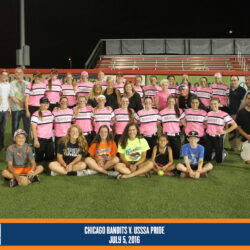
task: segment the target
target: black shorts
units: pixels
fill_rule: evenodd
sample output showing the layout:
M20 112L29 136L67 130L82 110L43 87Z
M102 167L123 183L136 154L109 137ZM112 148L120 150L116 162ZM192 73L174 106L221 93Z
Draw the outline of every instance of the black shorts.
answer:
M195 171L198 169L198 165L190 165L191 169ZM186 168L186 164L184 163L183 164ZM204 165L203 163L202 167L202 169Z

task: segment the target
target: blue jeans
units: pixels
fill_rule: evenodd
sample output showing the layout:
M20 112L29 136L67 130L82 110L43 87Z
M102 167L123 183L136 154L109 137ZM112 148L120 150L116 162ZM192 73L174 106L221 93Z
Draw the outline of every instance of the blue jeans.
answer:
M0 149L4 147L4 143L5 131L6 125L8 118L8 116L9 112L7 111L0 111Z
M23 123L23 128L27 134L28 135L29 135L30 124L30 120L27 116L26 118L26 114L25 110L20 110L22 111L12 111L12 139L14 135L14 133L18 128L19 130L20 121L22 117ZM28 142L28 137L27 138L26 142L27 140Z

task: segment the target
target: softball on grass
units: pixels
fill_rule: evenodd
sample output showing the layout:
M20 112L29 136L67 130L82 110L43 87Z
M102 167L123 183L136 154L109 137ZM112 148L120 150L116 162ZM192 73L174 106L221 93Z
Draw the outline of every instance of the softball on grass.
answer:
M29 179L28 178L24 176L20 176L20 181L17 183L21 186L26 186L30 184L31 183Z
M163 176L164 175L164 171L160 170L156 173L160 176Z

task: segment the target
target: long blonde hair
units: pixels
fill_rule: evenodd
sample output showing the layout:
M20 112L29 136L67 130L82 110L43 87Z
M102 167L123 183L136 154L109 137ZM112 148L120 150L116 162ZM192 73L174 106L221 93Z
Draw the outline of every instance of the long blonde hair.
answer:
M96 86L100 86L102 90L102 87L100 83L96 83L93 85L88 97L90 99L94 99L95 93L95 88ZM102 92L101 90L101 92L100 95Z
M87 100L85 96L84 95L80 95L77 97L77 101L78 103L76 107L75 111L74 115L75 113L75 116L78 116L80 108L79 102L81 98L85 98L83 99Z
M126 89L125 91L127 85L131 85L132 89L132 92L135 93L134 86L134 85L131 81L127 81L124 85L124 92L123 96L125 96L127 97Z
M72 84L74 92L76 92L77 91L76 84L72 78ZM70 75L72 76L73 79L73 77L72 73L68 72L67 74L66 72L65 78L65 80L67 76ZM67 83L67 80L64 81Z
M63 150L66 155L67 150L67 146L69 141L70 141L70 133L72 128L77 128L79 133L79 137L77 138L78 146L80 150L80 152L87 154L88 148L88 144L86 139L85 138L81 129L77 124L73 124L68 130L66 136L65 136L59 140L59 143L63 143L64 145L64 150Z

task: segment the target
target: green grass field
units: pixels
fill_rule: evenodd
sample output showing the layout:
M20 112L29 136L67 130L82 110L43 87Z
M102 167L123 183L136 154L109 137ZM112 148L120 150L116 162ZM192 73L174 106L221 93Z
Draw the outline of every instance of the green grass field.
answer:
M40 176L41 182L30 185L26 187L20 187L10 188L1 177L0 188L0 195L1 199L0 206L0 218L250 218L250 167L243 163L238 153L231 153L224 163L218 164L214 163L214 170L209 174L209 178L202 178L198 180L190 179L180 179L177 176L173 177L163 176L165 177L152 176L152 178L138 177L130 179L116 180L110 177L99 175L85 176L87 177L61 176L52 177L45 173ZM6 142L11 142L11 125L9 120L6 133ZM0 152L0 162L1 170L6 167L5 160L5 152Z

